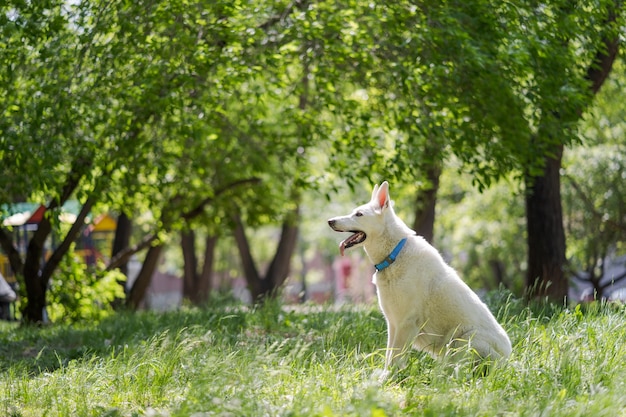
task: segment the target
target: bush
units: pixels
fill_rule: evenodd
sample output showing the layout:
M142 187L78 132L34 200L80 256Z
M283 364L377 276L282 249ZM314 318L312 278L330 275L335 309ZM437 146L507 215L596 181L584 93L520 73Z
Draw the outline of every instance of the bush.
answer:
M120 282L125 281L126 277L118 270L108 272L97 268L90 267L78 256L73 254L65 257L61 263L57 272L51 280L47 298L48 302L47 310L51 321L59 321L71 323L87 320L92 321L97 321L111 314L113 310L111 304L115 299L124 297L124 290Z

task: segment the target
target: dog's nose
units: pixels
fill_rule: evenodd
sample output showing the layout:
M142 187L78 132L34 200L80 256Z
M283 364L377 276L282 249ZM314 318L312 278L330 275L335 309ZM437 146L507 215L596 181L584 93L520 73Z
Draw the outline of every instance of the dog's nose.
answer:
M333 227L336 221L333 219L329 219L328 222L329 226L332 227Z

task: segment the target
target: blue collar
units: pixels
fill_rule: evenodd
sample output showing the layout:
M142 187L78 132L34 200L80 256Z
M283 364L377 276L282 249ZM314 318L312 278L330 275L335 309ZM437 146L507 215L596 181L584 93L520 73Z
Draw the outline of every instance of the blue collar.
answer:
M396 246L392 251L382 262L375 265L376 271L381 271L390 266L395 260L401 251L405 244L408 238L402 238Z

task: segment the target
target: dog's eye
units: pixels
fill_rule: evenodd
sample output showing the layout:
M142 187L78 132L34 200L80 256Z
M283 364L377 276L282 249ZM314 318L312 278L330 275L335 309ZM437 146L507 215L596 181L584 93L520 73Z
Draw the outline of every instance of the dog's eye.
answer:
M363 215L363 213L359 211L354 214L358 217L364 216Z

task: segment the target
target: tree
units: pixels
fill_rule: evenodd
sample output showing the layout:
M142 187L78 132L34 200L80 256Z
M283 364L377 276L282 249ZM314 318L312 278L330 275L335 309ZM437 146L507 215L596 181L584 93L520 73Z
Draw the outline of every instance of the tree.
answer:
M153 227L152 231L143 238L140 244L119 253L117 258L112 259L108 268L114 267L132 254L144 249L148 249L140 271L131 288L125 304L132 309L137 309L143 300L159 261L165 242L161 234L167 233L177 229L176 221L181 221L189 224L204 214L208 206L215 204L223 194L228 194L239 187L257 183L257 178L239 180L215 190L213 194L200 201L198 205L181 213L180 208L176 208L179 201L176 197L161 208L162 217ZM191 278L187 277L199 290L208 283L200 283L196 277ZM205 258L205 268L212 268L212 259L210 255ZM192 264L185 267L195 269L196 265ZM201 303L200 298L196 302ZM207 260L211 263L206 264Z
M525 179L527 190L526 206L529 255L527 278L527 286L529 297L545 295L556 302L567 296L568 279L564 272L565 262L565 235L563 227L560 188L560 170L564 146L571 143L574 136L567 131L570 125L579 121L583 112L590 104L608 77L616 58L619 45L618 16L621 11L619 2L609 2L606 6L606 11L599 15L592 16L591 30L600 36L588 40L587 53L590 57L576 65L575 61L559 65L546 57L538 56L540 75L549 71L567 75L569 68L578 68L577 75L562 84L556 82L561 91L569 87L574 87L575 94L569 101L563 97L553 98L539 108L543 115L537 137L532 138L531 145L535 145L538 138L542 139L546 157L543 171L538 175L527 173ZM577 60L581 42L574 40L583 32L587 23L577 26L571 21L577 17L575 8L556 8L554 12L555 22L563 27L564 31L549 43L554 49L547 51L549 55L556 54L566 54ZM550 131L555 123L562 126L561 131ZM541 126L549 126L547 131Z
M452 152L473 176L472 181L483 189L512 171L526 186L528 256L527 287L529 296L547 296L553 300L562 300L567 292L567 277L562 273L565 256L565 238L563 232L559 173L563 148L578 141L575 128L583 111L590 103L609 73L617 52L620 4L612 1L602 3L602 7L588 8L573 2L562 4L528 2L515 4L482 1L478 2L450 2L417 6L403 2L377 6L378 10L355 19L356 24L367 27L365 38L373 59L365 60L365 71L375 82L368 90L371 106L384 105L387 112L395 117L384 119L398 131L384 136L382 141L365 144L381 151L365 151L372 157L366 168L392 165L384 172L401 181L416 180L413 169L429 174L430 202L435 191L437 166ZM341 138L337 154L342 155L350 145Z
M100 94L108 87L93 61L102 58L97 53L99 47L107 43L98 42L97 29L103 10L93 9L88 16L81 14L88 9L89 4L83 3L68 8L64 1L41 4L18 3L4 5L1 13L8 42L2 45L11 55L3 55L11 69L2 80L6 101L11 103L0 127L2 134L3 175L4 179L2 201L10 203L16 198L33 198L45 204L45 214L29 243L23 261L11 240L10 232L5 229L0 230L0 238L4 251L10 254L12 268L19 278L23 277L27 296L24 317L27 321L38 322L42 320L46 291L50 278L69 249L94 205L99 202L109 186L109 177L119 171L119 156L126 153L133 154L143 144L134 134L120 135L113 140L103 123L116 106L107 107L107 98L115 100L110 94ZM82 205L78 218L49 257L42 263L46 242L58 225L57 215L60 208L70 198L77 198ZM14 41L20 44L16 52L12 50ZM77 26L85 30L81 35ZM95 102L103 106L91 106Z
M475 287L492 290L504 287L521 297L524 292L523 276L527 259L526 244L524 239L525 227L524 194L514 179L503 179L482 192L473 187L468 174L459 174L453 160L442 175L439 197L440 205L436 229L439 237L439 244L445 256L449 256L451 265L460 271L462 278Z
M623 64L617 62L611 77L598 95L593 106L586 110L581 129L588 147L576 147L565 152L563 167L563 194L565 229L568 241L567 256L567 269L570 274L591 285L597 298L605 297L607 289L624 278L620 275L608 277L607 264L623 255L624 227L623 177L625 168L623 159L624 149L624 107L613 104L620 101L623 94Z
M598 299L604 297L607 288L625 279L626 274L611 277L607 281L605 275L605 266L611 256L616 257L624 252L623 243L626 239L626 203L624 199L625 192L623 179L626 174L626 161L623 145L604 144L588 148L579 148L569 154L565 166L564 183L565 225L570 243L568 267L571 273L578 278L591 284Z
M104 208L126 213L135 224L137 212L152 215L144 238L117 252L109 267L121 266L133 250L148 249L145 263L128 303L138 306L168 233L187 233L187 291L193 291L199 274L189 238L199 227L217 238L229 227L236 231L244 259L253 259L245 243L247 228L280 223L283 233L271 270L275 278L264 281L253 262L245 262L254 294L268 293L258 282L273 288L284 280L295 239L300 193L336 176L354 186L364 177L379 181L382 176L412 185L425 205L415 205L415 227L431 238L440 175L447 161L454 155L479 189L485 189L500 178L514 176L526 184L529 255L528 287L558 300L567 286L561 270L565 248L559 202L559 172L562 149L577 140L575 128L580 116L608 74L616 53L619 4L603 1L596 9L577 4L499 3L490 0L420 4L402 2L380 4L335 0L289 3L156 1L85 1L69 4L62 0L49 2L10 2L0 7L3 72L0 76L3 117L0 121L0 153L5 163L0 169L0 204L28 198L45 204L47 214L24 259L11 243L8 229L0 229L0 242L27 289L27 320L40 321L47 283L91 209ZM45 241L56 229L58 209L71 197L83 205L79 219L49 259L40 264ZM222 191L240 182L259 180L232 193Z
M11 202L16 195L47 200L47 216L32 240L24 262L11 243L7 229L0 234L1 240L19 277L23 276L27 294L26 321L41 321L47 282L81 226L80 220L42 269L40 263L44 243L55 223L54 211L72 196L84 203L79 220L83 219L96 203L131 214L139 210L152 212L155 222L152 233L130 250L151 246L145 267L145 276L158 256L157 239L161 233L182 228L189 207L197 207L215 195L220 188L266 171L267 156L274 152L284 155L279 139L266 150L262 138L268 137L266 125L258 122L266 108L255 89L261 79L241 54L251 39L246 29L259 23L252 4L248 10L234 7L228 2L214 2L210 6L181 2L82 2L69 6L60 1L40 5L19 3L3 5L1 16L8 41L4 44L6 63L12 70L2 78L7 110L1 126L4 183L2 201ZM131 250L118 252L110 265L121 265ZM146 280L138 280L138 289L129 297L135 306ZM242 108L250 104L255 112L241 112ZM9 152L17 158L4 158Z
M0 243L9 256L12 268L19 278L23 277L28 300L23 313L27 321L42 321L45 295L50 278L67 252L106 183L105 179L112 167L98 165L97 152L101 149L110 149L96 138L83 134L92 120L90 112L86 111L85 101L90 99L91 91L80 84L88 75L83 69L84 51L79 48L78 33L72 30L62 2L50 2L45 5L17 3L4 5L0 14L7 42L3 43L3 58L10 69L1 79L5 112L0 126L2 165L2 192L0 202L11 203L14 199L36 196L45 206L45 213L28 245L24 260L13 244L10 230L0 227ZM46 242L58 225L58 213L64 203L74 195L81 201L82 206L75 222L48 258L42 263Z

